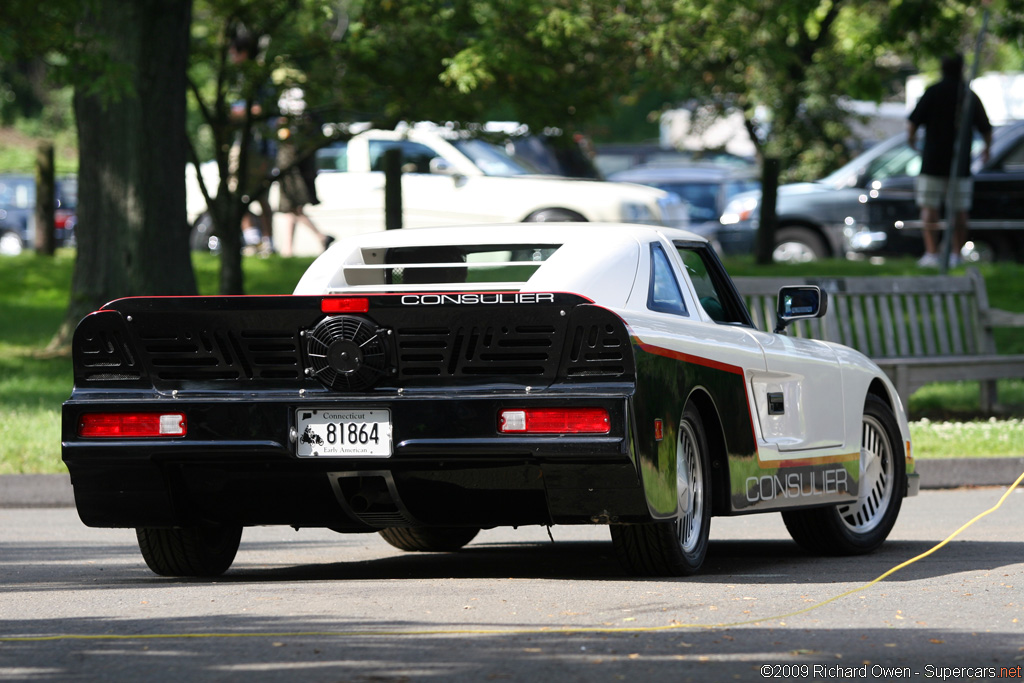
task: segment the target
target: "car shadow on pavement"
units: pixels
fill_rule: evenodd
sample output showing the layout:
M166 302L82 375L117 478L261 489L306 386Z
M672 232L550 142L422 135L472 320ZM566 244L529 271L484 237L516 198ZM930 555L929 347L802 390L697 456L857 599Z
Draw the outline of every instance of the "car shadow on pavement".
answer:
M46 586L62 591L70 585L100 589L135 583L293 582L314 581L491 578L543 579L575 581L680 581L710 584L744 582L781 585L823 581L823 577L846 583L865 583L933 548L935 543L920 541L889 541L872 554L853 557L822 557L809 554L789 540L734 540L712 541L704 568L696 576L675 578L630 576L618 563L610 541L569 541L514 543L472 543L457 553L405 553L370 538L370 550L322 541L262 542L245 543L245 539L229 572L217 578L160 577L149 572L133 543L62 546L60 566L51 570ZM911 581L974 571L990 571L1020 562L1024 545L1018 542L956 541L888 576L885 581ZM46 544L4 543L0 567L5 573L5 591L39 590L38 575L5 569L54 563L54 548Z
M872 554L852 557L822 557L809 554L790 541L729 541L712 541L703 570L695 576L672 579L631 576L619 565L610 542L578 541L543 543L469 545L457 553L404 553L362 561L268 567L246 565L244 544L232 569L217 581L283 581L465 578L526 578L605 581L614 580L674 580L713 583L749 580L764 584L784 584L820 581L823 576L833 576L844 582L867 582L934 547L932 542L891 541ZM1020 562L1024 544L1011 542L983 542L963 541L949 545L885 578L889 581L909 581L967 571L985 571Z

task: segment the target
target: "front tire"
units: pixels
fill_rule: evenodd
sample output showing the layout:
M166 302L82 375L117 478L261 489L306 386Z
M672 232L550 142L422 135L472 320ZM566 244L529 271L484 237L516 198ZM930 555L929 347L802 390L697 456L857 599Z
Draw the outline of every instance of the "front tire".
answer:
M242 526L226 525L204 525L175 528L140 528L136 530L139 547L146 563L153 572L162 576L193 577L214 577L223 574L231 565L239 547L242 530Z
M453 552L459 550L475 538L481 529L470 527L392 527L379 530L379 534L387 543L401 550L413 552Z
M800 227L788 227L778 230L775 236L775 245L772 256L774 262L781 263L805 263L825 259L830 255L823 239L811 229Z
M691 404L686 408L680 421L676 452L676 472L677 510L675 520L643 524L611 526L611 535L614 548L621 563L632 574L650 576L689 576L699 571L705 559L710 535L711 504L710 495L711 489L709 451L702 421L696 407Z
M863 471L859 484L864 491L856 501L828 507L783 512L782 516L790 535L801 547L810 552L831 555L852 555L868 553L878 548L888 536L899 514L905 488L905 459L901 456L902 450L900 433L891 408L881 398L869 394L865 404L861 433L862 465Z

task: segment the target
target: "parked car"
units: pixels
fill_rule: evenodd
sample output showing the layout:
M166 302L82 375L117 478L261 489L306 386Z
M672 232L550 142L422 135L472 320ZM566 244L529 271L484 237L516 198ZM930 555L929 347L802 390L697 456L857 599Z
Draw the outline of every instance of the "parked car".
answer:
M627 170L614 173L607 178L612 181L644 184L677 194L687 203L690 222L688 229L708 239L723 254L731 255L751 253L755 248L756 232L749 223L724 225L720 220L726 206L733 197L741 193L760 189L761 184L755 168L707 163L701 164L664 164L656 163L637 166Z
M135 528L145 563L160 575L212 576L230 568L246 525L325 527L343 533L378 532L389 544L406 551L456 552L484 528L525 525L608 524L614 549L628 572L640 575L688 575L700 570L708 547L711 516L780 511L792 537L812 553L866 553L884 543L905 498L918 492L907 420L893 384L875 364L849 347L757 329L710 243L694 233L669 228L620 224L551 223L449 227L367 233L338 241L310 265L291 296L205 297L135 297L113 301L80 322L73 339L74 388L62 414L62 448L80 517L89 526ZM817 286L782 287L775 327L825 314L827 297Z
M981 142L976 140L972 172L974 181L973 204L970 213L968 242L962 255L967 261L990 260L1014 260L1024 263L1024 122L998 127L994 132L991 153L988 162L980 158ZM915 202L914 179L919 168L919 158L916 154L908 164L907 173L873 181L868 185L863 217L843 233L852 252L867 255L920 255L923 245L920 211Z
M0 255L16 255L35 243L35 223L36 185L34 176L23 174L0 174ZM55 182L56 203L55 208L55 244L59 246L70 246L74 244L74 227L77 221L77 179L73 176L58 178Z
M671 164L712 163L733 166L740 168L752 168L756 165L753 159L718 150L687 150L664 146L656 142L646 143L603 143L595 145L594 164L605 177L638 166L652 164Z
M586 153L584 141L575 140L567 142L561 138L562 134L532 134L527 127L517 124L509 130L485 127L480 134L483 139L500 147L530 174L605 180ZM347 170L347 142L337 142L318 149L315 155L317 171L328 171Z
M907 146L905 134L898 134L875 146L820 181L781 185L777 197L778 226L774 256L776 261L807 261L856 253L887 256L919 255L923 248L918 208L914 201L914 178L920 171L920 152ZM971 232L966 257L973 260L990 255L1024 260L1024 122L996 128L990 160L986 165L977 154L981 145L976 143L972 172L975 178L974 207L971 212ZM721 219L724 224L757 229L760 204L760 191L736 196Z
M386 150L397 149L401 151L403 226L412 228L469 224L568 221L605 222L609 221L687 227L686 205L674 194L640 185L540 174L506 152L503 146L441 127L415 127L396 130L367 130L333 147L319 159L316 190L320 203L306 208L305 212L321 230L336 238L362 233L385 230L385 196L384 159ZM198 228L206 206L195 184L195 172L188 172L190 220ZM216 182L217 168L204 165L202 172L208 186ZM270 204L276 207L276 183L271 189Z
M684 227L688 220L683 203L672 194L637 185L540 174L506 152L502 146L447 130L416 127L402 130L369 130L334 148L335 169L322 167L315 184L321 203L307 212L316 223L336 236L384 229L383 158L388 149L400 149L404 174L402 188L405 227L469 224L551 221L615 221Z

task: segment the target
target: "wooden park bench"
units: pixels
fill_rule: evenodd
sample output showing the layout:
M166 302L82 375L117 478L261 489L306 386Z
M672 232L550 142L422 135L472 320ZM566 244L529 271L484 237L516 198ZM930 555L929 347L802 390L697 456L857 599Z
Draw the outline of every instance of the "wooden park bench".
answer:
M912 392L930 382L976 380L981 382L980 406L983 412L991 414L996 403L996 379L1024 377L1024 355L1001 355L997 353L993 333L995 327L1024 327L1024 315L990 308L983 278L976 269L969 268L965 276L835 277L734 277L737 288L746 300L756 326L763 330L773 330L778 289L785 284L807 284L819 286L829 294L828 309L824 318L792 323L787 330L790 335L837 342L855 348L875 361L890 377L905 406Z

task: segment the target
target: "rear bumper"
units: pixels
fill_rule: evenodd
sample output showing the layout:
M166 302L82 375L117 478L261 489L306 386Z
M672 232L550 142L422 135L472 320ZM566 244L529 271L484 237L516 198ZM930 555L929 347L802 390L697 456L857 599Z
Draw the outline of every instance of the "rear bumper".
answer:
M321 526L350 531L369 531L388 526L490 526L649 520L647 505L630 449L627 396L526 397L520 394L469 398L438 395L384 400L370 398L349 400L229 399L194 401L158 399L148 400L70 400L63 407L63 458L71 474L79 514L86 525L110 527L173 526L210 522L255 525ZM329 457L299 458L294 443L296 409L303 408L388 408L394 434L390 458ZM607 408L612 423L609 434L523 436L497 433L497 414L500 408L567 404ZM177 410L187 414L188 435L174 439L88 439L76 436L77 421L84 412L149 410Z

